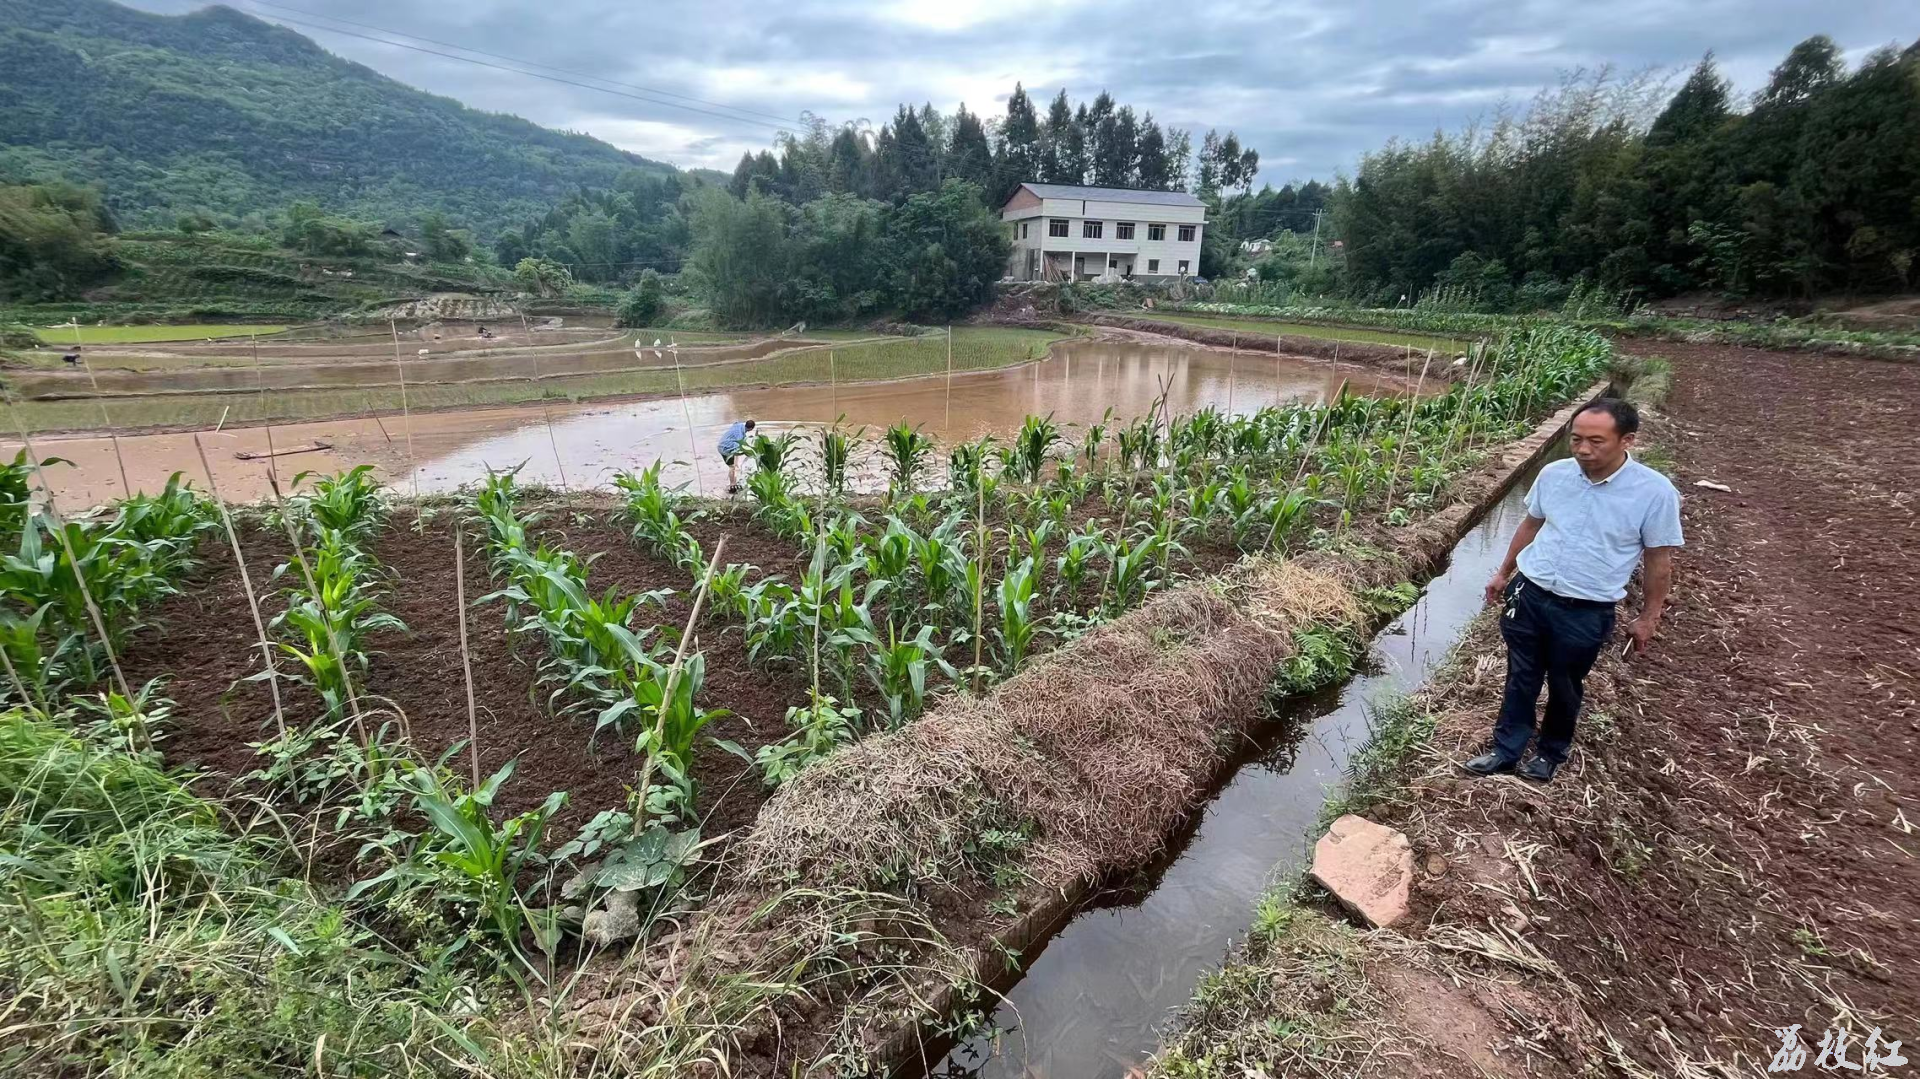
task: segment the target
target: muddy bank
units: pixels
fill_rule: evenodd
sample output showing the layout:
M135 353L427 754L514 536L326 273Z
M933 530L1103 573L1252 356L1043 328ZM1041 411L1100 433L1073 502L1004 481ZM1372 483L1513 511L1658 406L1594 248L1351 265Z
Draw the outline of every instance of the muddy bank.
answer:
M1407 377L1409 370L1418 374L1425 362L1425 354L1404 348L1360 342L1332 341L1307 336L1278 334L1255 334L1224 329L1214 329L1144 317L1092 313L1082 320L1087 324L1176 338L1216 347L1235 349L1242 352L1270 353L1342 363ZM1464 376L1465 368L1454 369L1451 357L1435 356L1426 376L1429 381L1449 382Z

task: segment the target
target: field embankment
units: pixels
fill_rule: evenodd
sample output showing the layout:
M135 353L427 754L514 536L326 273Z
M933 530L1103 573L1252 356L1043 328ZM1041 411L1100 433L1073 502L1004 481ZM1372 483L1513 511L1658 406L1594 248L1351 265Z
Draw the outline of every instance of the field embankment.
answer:
M1671 344L1675 381L1667 418L1642 435L1685 493L1687 539L1662 635L1644 658L1605 657L1592 676L1573 763L1549 787L1463 777L1457 764L1483 747L1502 687L1502 642L1487 620L1461 645L1454 668L1394 718L1337 812L1357 811L1407 832L1415 853L1414 915L1397 931L1357 932L1313 889L1263 903L1247 948L1201 987L1152 1074L1307 1076L1369 1067L1381 1075L1743 1075L1763 1073L1783 1044L1775 1031L1795 1026L1810 1070L1827 1030L1845 1031L1850 1061L1860 1064L1870 1038L1916 1045L1920 998L1906 973L1920 967L1920 845L1920 698L1915 517L1909 464L1920 447L1901 404L1920 396L1920 371L1907 365L1775 353L1737 347ZM1693 486L1704 478L1733 488L1727 493Z

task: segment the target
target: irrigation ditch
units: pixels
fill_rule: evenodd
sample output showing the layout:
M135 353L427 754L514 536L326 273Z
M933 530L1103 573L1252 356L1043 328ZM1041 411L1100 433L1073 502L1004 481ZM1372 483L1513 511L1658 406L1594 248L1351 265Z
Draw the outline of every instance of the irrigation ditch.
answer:
M1275 882L1291 879L1303 870L1323 804L1343 780L1348 763L1369 741L1375 709L1419 688L1481 609L1483 588L1524 515L1526 487L1542 462L1559 449L1557 436L1518 469L1450 552L1443 569L1425 585L1419 600L1376 635L1363 670L1344 683L1280 703L1223 769L1224 779L1153 864L1123 881L1102 883L1021 951L1021 965L989 986L998 997L984 1032L923 1054L938 1063L929 1070L917 1059L904 1072L942 1079L972 1079L1039 1074L1115 1079L1135 1074L1159 1041L1160 1028L1174 1010L1188 1003L1194 984L1245 934L1249 911Z
M1072 1000L1039 1037L1058 1037L1072 1027L1077 1042L1061 1055L1034 1062L995 1047L1024 998L1017 988L1033 978L1045 956L1068 949L1061 966L1078 967L1077 987L1109 993L1128 983L1115 962L1131 957L1128 949L1082 947L1074 933L1079 915L1097 912L1112 889L1138 898L1145 928L1159 928L1151 897L1186 875L1205 875L1225 852L1194 840L1207 813L1246 817L1259 806L1288 805L1298 828L1276 827L1265 835L1274 856L1256 855L1270 866L1307 845L1307 829L1339 779L1345 760L1365 742L1367 708L1379 695L1409 690L1470 621L1491 566L1483 553L1492 547L1495 565L1518 521L1513 515L1522 481L1553 453L1577 409L1610 389L1597 382L1463 483L1461 498L1440 514L1401 552L1405 576L1425 583L1422 599L1387 625L1382 633L1400 638L1378 671L1291 702L1276 713L1257 708L1255 717L1222 717L1240 748L1222 759L1190 812L1180 815L1160 857L1122 878L1082 879L1055 891L973 953L972 978L1001 996L990 1029L965 1039L927 1038L918 1022L889 1032L877 1057L894 1076L1026 1076L1029 1062L1041 1064L1041 1074L1125 1076L1128 1052L1143 1056L1153 1048L1154 1022L1185 1001L1197 970L1185 969L1144 1009L1102 1016ZM1213 890L1203 910L1186 909L1179 918L1213 918L1216 962L1270 877L1263 871L1253 885ZM1306 721L1314 723L1310 738L1340 740L1312 774L1248 768ZM969 988L953 987L933 999L938 1012L951 1014L973 1009L979 999ZM1119 930L1140 951L1157 951L1172 942L1125 926ZM1020 1022L1029 1045L1037 1034ZM1454 559L1474 547L1480 557ZM1188 951L1188 968L1204 951Z

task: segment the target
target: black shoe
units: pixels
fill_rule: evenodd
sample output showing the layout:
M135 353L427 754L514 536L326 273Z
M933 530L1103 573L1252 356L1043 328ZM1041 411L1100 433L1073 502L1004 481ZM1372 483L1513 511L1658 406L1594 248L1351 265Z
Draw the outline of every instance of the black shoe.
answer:
M1537 755L1528 759L1516 770L1518 775L1526 779L1544 784L1551 782L1560 764Z
M1497 751L1491 751L1467 761L1462 765L1465 771L1476 776L1489 776L1515 773L1517 763L1514 759L1503 756Z

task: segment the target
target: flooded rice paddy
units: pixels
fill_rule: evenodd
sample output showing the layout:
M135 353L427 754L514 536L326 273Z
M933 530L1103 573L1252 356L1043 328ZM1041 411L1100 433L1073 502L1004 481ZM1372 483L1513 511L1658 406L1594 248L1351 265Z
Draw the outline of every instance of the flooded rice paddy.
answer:
M523 466L522 480L575 488L608 486L614 474L666 460L668 478L710 495L724 492L727 471L715 448L724 429L737 419L755 418L763 432L810 431L843 416L848 425L867 428L869 440L898 421L920 426L941 443L1015 432L1027 414L1052 414L1058 423L1082 426L1099 421L1109 409L1121 421L1144 415L1163 391L1173 413L1211 406L1241 414L1283 402L1325 400L1346 381L1353 393L1406 393L1410 388L1395 375L1270 354L1236 354L1175 344L1076 340L1057 344L1043 361L990 371L876 382L755 388L640 401L577 403L554 401L512 407L356 417L199 433L224 498L245 502L266 497L270 473L285 482L300 470L330 471L366 462L402 493L446 493L481 478L487 470ZM134 490L157 490L175 470L205 486L192 431L119 436L96 435L36 438L35 450L74 462L50 472L56 493L67 509L98 504L122 494L121 463ZM635 353L626 347L613 358L631 365ZM243 460L235 454L263 455L272 450L283 457ZM221 372L243 380L257 377L249 370ZM9 455L19 444L0 442Z

